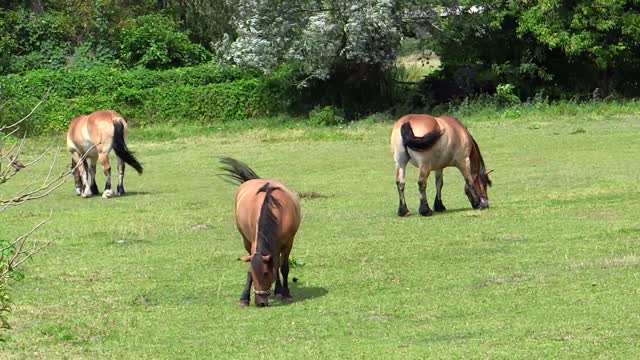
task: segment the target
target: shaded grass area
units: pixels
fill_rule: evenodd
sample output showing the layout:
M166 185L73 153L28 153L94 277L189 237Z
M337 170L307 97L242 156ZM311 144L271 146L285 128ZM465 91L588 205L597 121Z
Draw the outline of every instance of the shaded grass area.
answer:
M55 244L28 264L25 279L14 286L13 328L0 348L2 359L115 358L161 359L348 358L635 358L639 356L640 316L637 311L640 219L638 123L635 111L559 113L549 108L505 120L476 117L463 118L479 143L495 184L490 193L492 208L482 212L470 210L457 169L445 170L443 201L450 211L431 217L396 218L397 198L388 144L389 124L371 121L340 129L294 127L190 134L178 128L172 136L154 138L153 129L132 129L131 146L146 168L142 177L129 170L125 180L129 196L107 200L96 198L85 200L74 197L71 183L44 200L3 213L0 234L19 234L54 210L54 221L35 235L40 239L57 239ZM237 307L247 265L235 260L244 251L233 220L234 187L217 178L219 155L234 156L248 163L259 175L276 178L303 194L303 223L291 254L301 264L290 271L299 281L292 285L293 304L262 309ZM411 210L417 214L416 170L408 170L407 199ZM0 191L10 193L31 181L25 176ZM427 191L432 203L434 185L431 176ZM28 175L48 170L43 166Z

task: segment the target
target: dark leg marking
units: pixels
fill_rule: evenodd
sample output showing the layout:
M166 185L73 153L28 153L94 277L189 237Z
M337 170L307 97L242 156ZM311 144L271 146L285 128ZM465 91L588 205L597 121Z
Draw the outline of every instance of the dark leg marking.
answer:
M420 194L420 200L419 211L420 215L425 216L429 216L433 215L433 211L429 208L426 198L426 179L423 179L418 181L418 186Z
M438 171L435 173L436 191L436 197L434 203L434 210L437 212L442 212L446 211L446 209L442 202L441 193L443 185L443 175L442 171Z
M288 282L289 267L288 258L286 258L280 270L282 274L283 281L282 296L285 298L290 299L291 297Z
M116 195L121 196L125 195L125 191L123 182L124 182L125 165L124 161L118 158L117 161L117 167L119 176L118 177L118 183L116 191Z
M279 295L282 294L282 286L279 273L279 269L276 268L274 272L275 276L276 276L275 287L274 291L275 295Z
M406 216L409 212L409 211L406 204L404 191L405 187L405 183L396 182L398 192L399 196L399 200L398 215L402 217Z
M99 190L95 181L95 179L94 177L91 187L91 191L92 195L96 195L99 194Z
M245 285L243 289L243 291L240 298L240 305L243 306L248 306L250 301L250 293L252 282L250 272L247 272L247 276Z

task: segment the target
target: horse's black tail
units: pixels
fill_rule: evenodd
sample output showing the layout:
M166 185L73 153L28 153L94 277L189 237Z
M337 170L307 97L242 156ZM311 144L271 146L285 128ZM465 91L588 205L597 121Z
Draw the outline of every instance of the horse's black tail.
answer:
M228 178L232 183L241 184L249 180L256 179L260 178L254 171L245 164L235 159L228 157L223 157L219 159L225 166L221 167L226 173L220 175Z
M124 126L120 119L114 119L113 122L114 127L113 148L117 156L125 162L131 166L141 175L143 171L143 167L129 150L125 142L124 135Z
M400 130L402 139L404 146L416 151L423 151L428 149L432 147L442 135L444 131L435 130L428 133L421 137L417 137L414 133L412 127L408 121L402 125Z

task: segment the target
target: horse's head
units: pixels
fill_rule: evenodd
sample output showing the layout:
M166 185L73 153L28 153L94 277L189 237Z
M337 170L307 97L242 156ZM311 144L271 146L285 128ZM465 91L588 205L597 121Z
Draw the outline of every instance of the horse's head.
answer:
M464 189L467 196L471 204L474 209L485 209L489 207L488 189L492 184L492 183L488 175L492 171L479 173L473 176L474 181L473 186L475 192L471 190L470 186L466 183Z
M268 306L268 297L270 293L271 286L274 281L273 263L271 255L262 255L256 252L249 256L244 256L239 259L245 262L250 262L249 272L252 279L254 290L254 295L255 306L262 307Z

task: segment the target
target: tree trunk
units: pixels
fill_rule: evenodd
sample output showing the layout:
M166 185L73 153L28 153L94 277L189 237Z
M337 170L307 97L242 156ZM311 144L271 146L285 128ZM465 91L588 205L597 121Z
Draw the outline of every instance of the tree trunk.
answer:
M25 3L27 4L25 4L29 11L35 13L43 13L44 11L44 7L42 1L43 0L26 0Z

